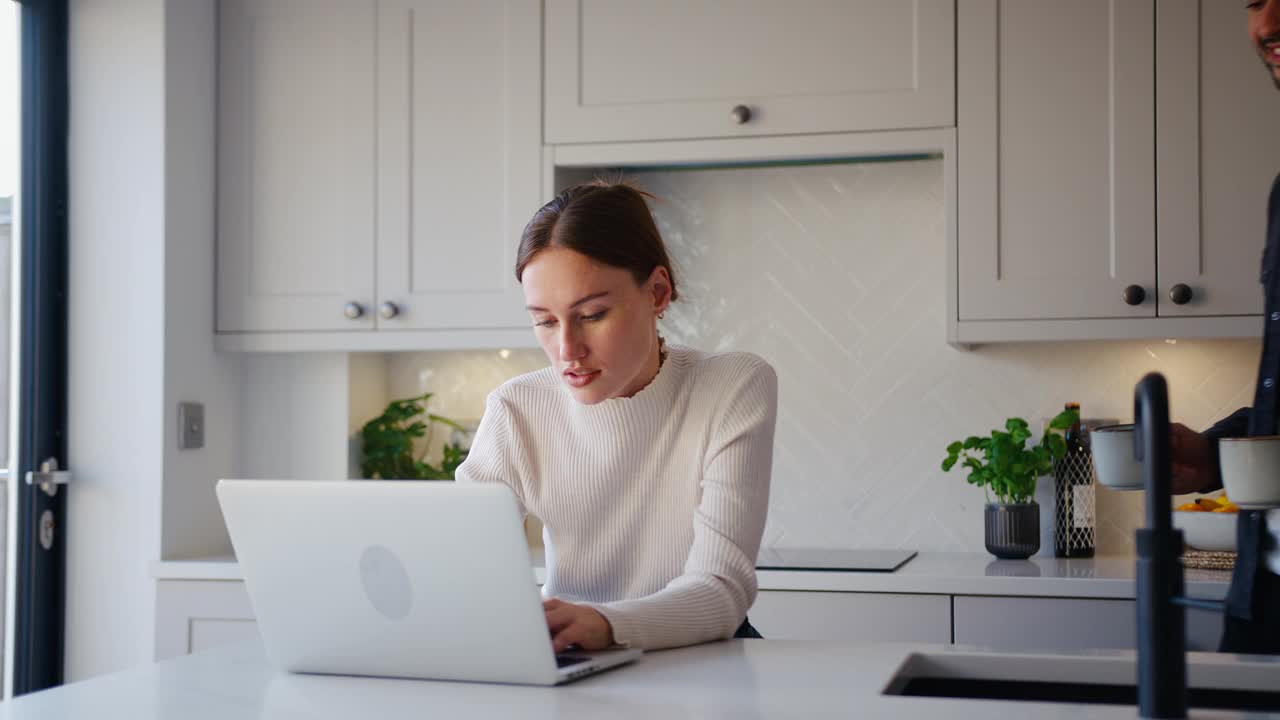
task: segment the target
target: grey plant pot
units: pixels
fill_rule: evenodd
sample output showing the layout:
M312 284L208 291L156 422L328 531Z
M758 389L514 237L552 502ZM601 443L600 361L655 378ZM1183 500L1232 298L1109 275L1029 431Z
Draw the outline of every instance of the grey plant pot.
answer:
M1040 547L1039 505L1034 502L1004 505L995 503L987 504L985 508L985 543L987 550L997 557L1004 559L1024 559L1036 553Z

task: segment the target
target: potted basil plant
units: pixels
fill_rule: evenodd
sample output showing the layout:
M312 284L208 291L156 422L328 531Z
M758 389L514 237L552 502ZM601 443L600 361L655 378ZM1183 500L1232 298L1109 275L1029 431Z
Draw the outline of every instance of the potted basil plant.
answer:
M1024 559L1036 553L1040 546L1038 503L1033 500L1038 477L1051 473L1054 461L1066 454L1066 443L1060 431L1065 431L1076 421L1078 410L1065 410L1053 418L1037 444L1027 448L1026 441L1032 437L1027 421L1016 417L1007 419L1004 431L994 429L989 436L973 436L949 444L941 469L949 471L958 464L969 470L967 482L984 488L987 498L984 519L986 549L999 558Z

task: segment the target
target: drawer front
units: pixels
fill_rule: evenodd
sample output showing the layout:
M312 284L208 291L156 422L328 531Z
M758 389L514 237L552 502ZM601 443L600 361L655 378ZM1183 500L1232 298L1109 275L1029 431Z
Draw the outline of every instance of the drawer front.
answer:
M955 643L986 646L999 649L1056 651L1101 648L1132 648L1135 643L1135 603L1129 600L957 596L954 603Z
M258 637L258 630L251 604L242 580L162 580L157 582L156 626L156 646L155 657L157 661L191 653L225 644L243 641Z
M910 642L949 643L951 629L950 596L941 595L825 592L761 591L748 616L752 624L767 639L804 640L839 640L865 642Z
M1136 604L1133 600L962 596L955 596L954 608L955 643L989 646L998 649L1060 651L1096 649L1134 649L1136 645ZM1216 651L1221 634L1222 620L1220 615L1191 609L1187 614L1187 646L1189 650Z
M260 637L256 622L252 620L205 618L191 618L188 627L188 652L193 653L227 644L252 640Z

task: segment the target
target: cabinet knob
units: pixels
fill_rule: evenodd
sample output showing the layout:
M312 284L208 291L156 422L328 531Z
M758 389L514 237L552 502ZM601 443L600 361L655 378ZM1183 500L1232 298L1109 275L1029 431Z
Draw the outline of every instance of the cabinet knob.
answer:
M359 303L353 302L349 302L344 307L344 315L349 319L357 319L363 316L365 311L363 306Z
M744 105L736 105L731 111L730 116L734 123L740 125L744 124L750 121L752 114L750 108Z
M1170 289L1169 296L1173 303L1177 305L1183 305L1191 301L1194 295L1193 290L1186 284L1179 283L1175 285Z
M385 302L380 305L379 312L380 316L384 319L391 319L397 316L400 312L400 308L395 303L389 302Z
M1140 305L1145 299L1145 291L1140 285L1130 285L1125 288L1123 294L1124 302L1132 306Z

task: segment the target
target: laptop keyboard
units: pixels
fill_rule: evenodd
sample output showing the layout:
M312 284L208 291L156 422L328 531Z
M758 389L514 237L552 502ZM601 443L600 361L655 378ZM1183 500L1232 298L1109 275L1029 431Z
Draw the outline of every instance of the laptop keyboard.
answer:
M568 655L556 655L555 657L558 668L562 668L586 662L590 659L582 656Z

